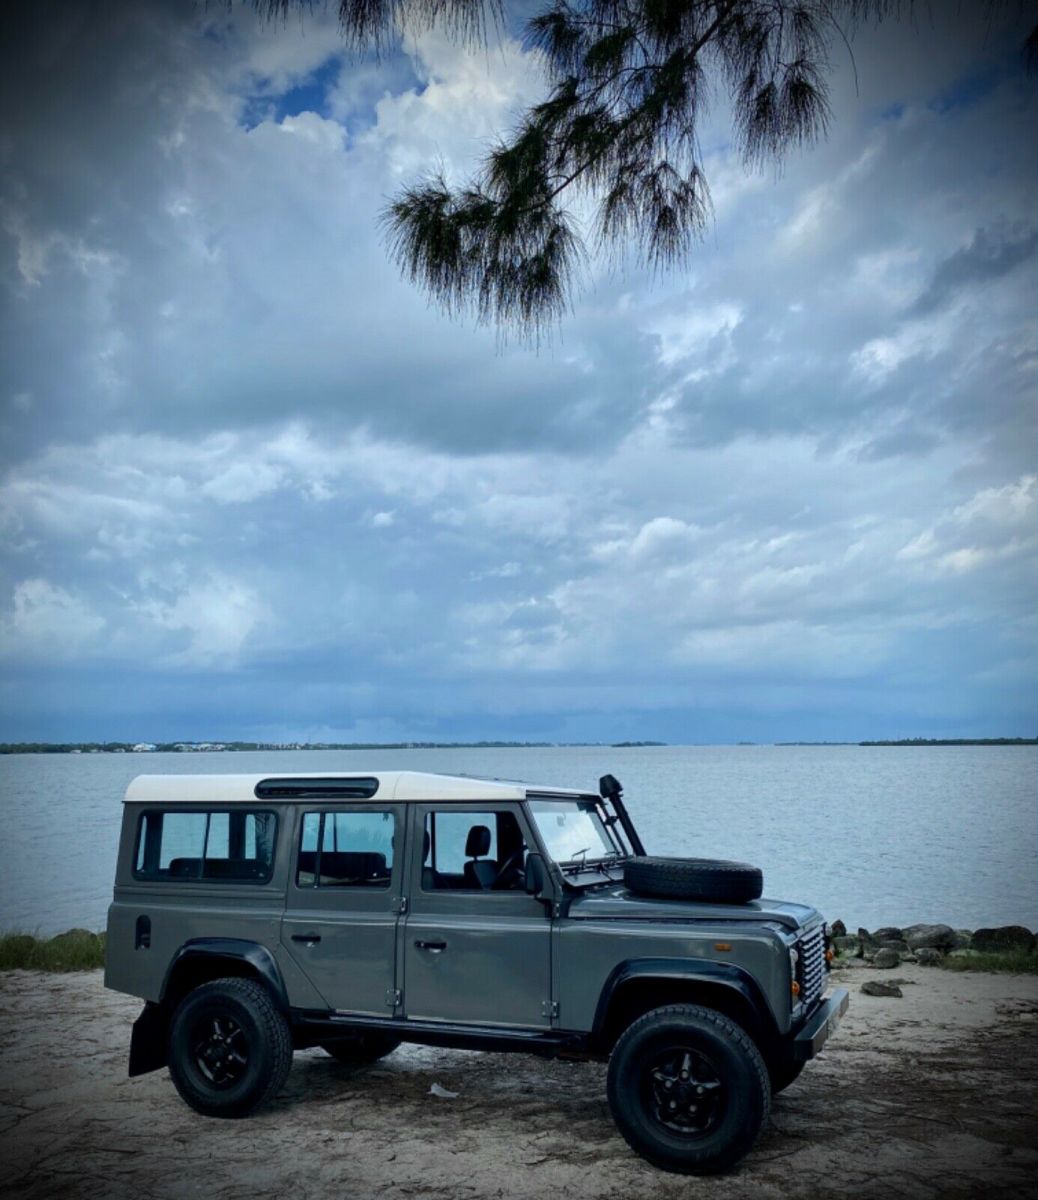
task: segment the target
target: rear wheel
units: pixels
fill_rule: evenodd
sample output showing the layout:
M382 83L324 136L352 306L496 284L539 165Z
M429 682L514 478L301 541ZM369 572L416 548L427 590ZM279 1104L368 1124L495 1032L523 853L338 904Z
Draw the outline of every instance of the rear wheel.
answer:
M320 1043L322 1049L341 1063L350 1066L361 1066L373 1063L393 1052L400 1044L400 1039L388 1034L373 1031L360 1033L350 1037Z
M233 1118L245 1116L272 1097L284 1083L292 1062L292 1043L288 1023L264 987L251 979L223 978L203 985L189 993L175 1011L170 1026L168 1056L170 1075L181 1097L196 1111L209 1116Z
M619 1038L610 1060L607 1081L609 1104L619 1130L637 1153L663 1169L684 1173L708 1174L727 1170L748 1153L769 1113L771 1092L767 1070L755 1043L737 1024L713 1010L693 1005L678 1005L657 1009L636 1020Z

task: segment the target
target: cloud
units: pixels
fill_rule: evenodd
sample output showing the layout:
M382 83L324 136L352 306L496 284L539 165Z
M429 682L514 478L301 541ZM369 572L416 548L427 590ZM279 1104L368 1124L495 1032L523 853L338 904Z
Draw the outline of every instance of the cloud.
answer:
M7 657L38 657L43 660L77 658L84 652L96 651L96 641L105 628L105 621L80 597L39 577L20 581L14 588L10 610L2 619Z
M998 228L993 229L981 228L977 230L969 244L957 250L938 264L929 285L913 306L915 313L926 314L944 305L966 288L1000 278L1029 260L1038 248L1038 230L1018 226L1014 229Z
M166 662L175 667L208 668L227 670L239 664L242 652L248 641L268 617L268 609L260 596L240 581L225 575L214 574L197 580L168 600L152 599L138 606L139 615L159 629L172 631L183 636L181 645L167 655Z
M692 727L738 738L745 720L763 737L886 733L890 712L945 712L953 694L966 722L1028 722L1035 656L1038 277L1033 214L1035 91L1017 73L1015 36L984 38L979 16L941 10L918 38L901 24L860 31L854 45L860 83L837 61L831 138L790 156L780 176L747 174L732 154L723 104L701 130L717 217L687 270L654 280L632 263L589 265L588 284L553 344L539 355L442 316L398 277L376 233L377 212L399 184L440 165L459 180L541 86L537 62L512 40L487 56L424 34L378 63L344 56L333 14L270 26L240 7L197 10L158 2L121 7L39 6L13 32L0 84L9 122L0 145L0 280L4 309L0 515L8 663L43 730L121 735L129 695L171 734L187 712L227 737L244 728L460 736L689 737ZM14 700L0 716L12 730L30 719Z

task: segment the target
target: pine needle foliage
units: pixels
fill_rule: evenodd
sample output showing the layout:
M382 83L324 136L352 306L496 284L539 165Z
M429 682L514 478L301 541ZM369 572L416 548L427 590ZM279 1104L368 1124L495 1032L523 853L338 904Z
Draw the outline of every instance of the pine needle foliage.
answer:
M748 167L780 161L790 148L813 143L826 134L830 119L827 85L831 47L846 40L846 31L860 22L913 16L913 0L549 0L525 26L525 48L538 52L547 79L547 97L524 114L513 131L490 149L473 180L455 187L439 171L406 188L385 208L381 221L391 253L406 276L451 314L474 313L479 322L537 339L564 315L589 248L621 253L633 247L640 261L656 271L684 262L710 219L710 194L697 134L713 92L726 91L733 116L733 138ZM357 44L382 46L400 29L444 28L458 39L480 41L504 20L503 0L340 0L339 15L345 35ZM253 0L269 17L307 6L308 0ZM1033 33L1024 52L1032 64L1038 55ZM577 204L591 222L576 220L570 209ZM1003 0L987 0L993 13Z
M739 146L749 164L780 156L790 145L813 141L825 132L829 118L825 76L833 27L832 4L815 0L555 0L527 24L525 44L540 53L549 82L548 98L530 109L510 136L492 148L474 181L453 190L440 174L408 188L391 203L384 217L391 250L405 274L452 313L473 309L479 321L536 336L564 313L585 246L567 207L577 199L594 214L592 236L597 248L635 247L641 261L658 270L684 260L702 232L710 212L710 195L697 135L709 98L710 80L720 80L730 94Z

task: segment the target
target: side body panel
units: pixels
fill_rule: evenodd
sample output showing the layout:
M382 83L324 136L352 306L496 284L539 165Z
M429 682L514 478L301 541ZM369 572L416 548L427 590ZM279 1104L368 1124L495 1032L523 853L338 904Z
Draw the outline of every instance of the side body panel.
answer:
M198 939L239 939L266 947L280 964L279 939L288 864L285 849L286 826L291 819L282 806L264 805L278 813L278 835L272 877L267 884L190 880L140 882L133 878L132 862L140 814L150 805L125 804L113 900L109 909L105 973L105 986L158 1003L171 964L183 944Z
M557 922L556 939L557 996L559 1004L559 1022L562 1028L586 1033L593 1029L603 991L617 970L628 961L645 959L678 961L693 968L695 961L738 967L754 980L770 1011L778 1033L785 1034L790 1028L790 970L787 946L777 933L768 929L694 921L661 925L635 921L577 920L562 918ZM730 950L718 950L715 944L730 946Z

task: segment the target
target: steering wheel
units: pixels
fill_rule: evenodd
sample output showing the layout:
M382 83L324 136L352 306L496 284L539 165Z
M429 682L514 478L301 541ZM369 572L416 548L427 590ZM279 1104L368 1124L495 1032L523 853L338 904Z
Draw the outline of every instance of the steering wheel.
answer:
M519 864L526 852L526 846L522 845L509 856L500 868L492 886L493 889L504 890L515 886L515 879L508 882L501 882L508 878L509 872L514 871L518 877Z

